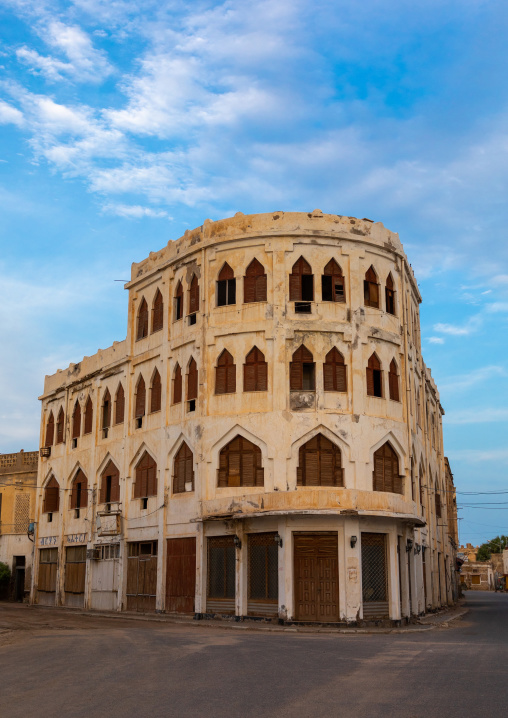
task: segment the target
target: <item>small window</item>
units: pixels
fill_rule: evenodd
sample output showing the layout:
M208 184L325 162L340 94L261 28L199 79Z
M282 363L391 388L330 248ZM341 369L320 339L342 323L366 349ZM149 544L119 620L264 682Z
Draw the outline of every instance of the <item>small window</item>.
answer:
M375 272L372 265L366 273L364 283L364 305L370 307L379 308L379 286L376 272Z
M394 401L399 401L399 380L396 361L392 360L389 367L389 391L390 399Z
M107 504L120 501L120 492L119 471L115 464L110 459L101 474L101 480L99 500L99 504Z
M59 511L59 494L60 488L58 483L54 476L52 476L46 485L44 492L43 513L51 514Z
M88 498L88 493L87 478L81 469L79 469L72 484L70 508L78 511L76 517L79 518L79 508L87 508Z
M146 499L146 498L157 494L157 465L153 458L145 451L135 469L134 494L134 498Z
M182 399L182 373L180 365L177 363L174 371L173 382L173 398L172 403L177 404L181 403Z
M91 434L93 427L93 405L91 399L89 395L85 408L84 425L84 434Z
M136 340L138 341L148 336L148 306L146 301L143 296L141 303L139 307L137 319L137 325Z
M243 390L244 392L267 391L267 363L264 354L256 347L254 347L247 355L244 366L244 381Z
M106 389L103 399L102 410L102 426L103 430L107 430L110 426L111 422L111 398L110 394L109 389Z
M236 393L236 367L232 355L224 348L218 359L216 369L215 390L215 394L219 394Z
M313 356L309 350L303 345L293 354L290 366L290 389L293 391L315 391L315 364L313 360Z
M58 415L56 429L56 443L58 444L63 443L64 439L65 423L65 415L62 407L61 407Z
M234 277L234 273L230 266L226 262L219 273L217 284L217 306L236 305L236 281Z
M125 402L125 396L123 386L122 384L119 384L117 390L115 398L115 424L119 424L124 422Z
M179 281L177 287L175 294L174 315L175 321L182 319L183 315L183 287L181 281Z
M164 317L164 310L162 294L158 288L157 290L153 304L152 313L152 334L163 329Z
M328 391L347 392L347 372L343 355L334 347L327 353L323 367L323 373L324 391Z
M309 486L338 487L343 486L343 471L341 465L341 452L339 448L322 434L318 434L299 448L299 464L297 470L297 486Z
M301 256L292 267L292 271L289 277L289 300L295 302L295 312L309 313L311 310L310 304L314 299L313 275L311 265Z
M72 439L76 439L80 436L81 430L81 408L80 404L78 400L76 400L74 407L72 419Z
M195 325L197 320L197 316L195 312L194 314L190 314L188 317L188 324L191 325Z
M244 280L244 303L265 302L267 299L267 277L263 266L255 257L247 268Z
M367 394L370 396L379 397L383 397L381 364L375 353L369 359L366 371L367 383Z
M137 383L136 387L135 400L135 418L139 418L145 415L146 393L146 389L144 380L142 376L140 376Z
M193 357L189 362L188 368L187 381L187 401L196 400L198 393L198 373L197 364ZM195 404L194 409L195 411Z
M156 369L153 376L151 389L150 392L150 413L160 412L161 408L161 378L159 373L157 369Z
M187 444L183 442L174 459L173 488L173 493L183 493L187 491L194 491L194 480L193 455Z
M436 518L442 518L441 499L440 494L436 491L435 498L435 504Z
M385 288L385 298L386 312L390 314L394 315L396 314L395 307L395 295L394 284L391 273L387 277Z
M197 276L194 274L191 281L189 289L189 324L196 324L196 314L199 310L200 299L199 292L199 282ZM191 317L194 317L194 321L191 321Z
M48 418L46 426L46 435L45 446L50 448L53 444L54 438L54 419L53 412L51 411Z
M341 268L334 259L331 259L326 266L322 278L322 301L331 302L345 302L345 286Z
M402 482L402 478L399 474L399 464L397 455L388 441L374 453L373 491L382 491L401 494L403 493Z
M242 436L238 435L222 449L219 456L218 487L260 487L264 485L264 471L262 465L262 457L260 448Z

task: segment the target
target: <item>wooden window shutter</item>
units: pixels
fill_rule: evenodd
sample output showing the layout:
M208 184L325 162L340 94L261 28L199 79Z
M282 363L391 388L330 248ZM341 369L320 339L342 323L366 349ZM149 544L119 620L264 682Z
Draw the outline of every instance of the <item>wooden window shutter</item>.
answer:
M301 279L300 275L295 274L291 273L289 277L289 301L301 301Z
M379 308L379 288L377 276L372 265L366 273L364 283L364 301L365 305L370 307Z
M175 296L175 320L180 320L183 316L183 293L184 295L182 283L183 282L179 281L176 289Z
M325 362L323 366L324 391L332 391L347 392L347 377L346 368L343 355L334 347L328 353L325 358Z
M156 295L154 300L152 312L152 332L156 332L163 329L164 312L163 305L163 300L162 295L159 289L157 289Z
M193 455L187 444L184 442L178 451L175 457L174 464L173 493L180 493L185 492L185 484L190 483L193 491L194 489Z
M72 420L72 438L79 438L81 431L81 408L78 400L76 400L73 413Z
M248 353L244 367L244 391L267 391L267 364L264 355L257 347L255 347Z
M161 378L158 370L156 370L153 377L151 390L150 401L150 412L152 413L157 412L161 410Z
M54 476L52 476L46 486L44 494L44 500L43 511L44 513L55 512L59 512L59 485Z
M261 449L243 437L237 436L220 451L218 478L218 487L235 486L263 486L264 482L264 471L262 465Z
M134 498L144 498L149 496L156 495L157 491L157 476L156 478L157 467L156 463L152 457L145 451L143 455L136 467L135 472Z
M341 465L341 452L338 446L321 434L318 434L303 445L299 451L299 465L297 471L297 484L304 486L343 486L343 475Z
M313 355L303 344L294 352L290 366L290 390L303 390L303 363L309 364L313 363Z
M71 498L71 509L86 508L88 502L87 479L85 475L81 469L79 468L72 485Z
M62 407L61 406L58 416L56 430L56 443L58 444L63 443L64 439L65 419L65 415Z
M135 403L135 418L141 417L145 415L146 395L146 389L144 380L141 375L137 384L136 390Z
M436 518L442 518L441 503L441 501L440 494L436 492L435 497L435 506Z
M325 267L322 278L322 301L345 302L345 286L344 279L341 268L335 260L331 259Z
M136 339L139 340L147 336L148 336L148 306L146 301L143 296L138 312L137 325L137 330Z
M217 362L216 371L215 394L236 393L236 366L232 356L225 348L220 355Z
M46 434L45 447L49 447L53 445L54 437L54 418L52 410L49 415L48 420L46 426Z
M372 354L368 361L368 365L366 369L367 389L367 394L371 396L379 396L376 393L375 372L381 372L381 365L376 355Z
M111 398L110 394L109 389L106 389L103 399L102 408L102 428L109 428L111 424Z
M192 357L188 365L187 386L187 400L197 399L198 393L198 371L196 361Z
M397 366L394 359L390 362L389 373L389 389L390 399L395 401L399 401L399 380L397 372Z
M181 368L179 364L177 364L174 371L173 388L173 404L179 404L182 400L182 373Z
M119 424L124 422L125 404L125 396L123 386L122 384L119 384L116 394L115 403L115 424Z
M374 457L373 488L376 491L382 491L398 493L402 493L402 481L399 472L399 468L398 457L390 444L387 442L375 452Z
M218 280L220 281L234 279L234 273L230 266L226 263L225 263L222 268L218 276Z
M197 277L194 273L190 284L189 295L189 308L188 313L192 314L199 311L199 303L200 305L199 296L199 282Z
M262 302L266 301L267 287L266 274L263 266L255 257L247 268L244 280L244 303Z
M120 500L119 470L114 463L110 460L101 474L101 481L99 503L106 503L107 499L107 478L111 477L110 502L116 502Z
M92 401L89 395L85 408L84 427L84 435L91 433L93 428L93 408Z

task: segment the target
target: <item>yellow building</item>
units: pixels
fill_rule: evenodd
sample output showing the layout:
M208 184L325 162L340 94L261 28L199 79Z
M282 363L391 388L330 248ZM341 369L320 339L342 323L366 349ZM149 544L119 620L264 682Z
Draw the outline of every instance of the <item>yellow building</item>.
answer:
M442 446L442 409L437 388L421 356L418 286L397 235L371 221L315 212L245 215L203 224L131 268L127 339L46 378L42 402L41 443L47 456L40 462L37 507L37 570L33 587L33 601L97 608L194 612L199 616L218 614L351 623L368 619L400 621L453 601L455 576L454 511Z

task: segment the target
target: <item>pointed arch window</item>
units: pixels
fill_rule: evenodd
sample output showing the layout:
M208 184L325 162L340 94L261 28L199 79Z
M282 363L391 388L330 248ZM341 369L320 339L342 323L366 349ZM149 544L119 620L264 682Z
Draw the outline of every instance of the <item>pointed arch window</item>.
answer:
M140 376L137 383L136 387L135 400L135 418L139 419L145 415L146 397L146 389L144 380L142 376Z
M422 509L422 513L424 510L424 475L424 468L422 464L420 464L419 475L419 488L420 504Z
M65 414L62 406L59 411L57 420L56 429L56 443L58 444L63 443L64 439L65 421Z
M184 295L182 282L179 281L176 288L174 304L174 320L177 321L183 318L183 296Z
M85 408L84 423L84 435L91 433L93 428L93 406L92 401L90 395L87 400Z
M148 336L148 306L146 301L144 297L143 297L139 307L137 319L137 328L136 339L137 341Z
M70 508L80 510L78 509L87 507L88 501L88 490L87 479L84 472L79 468L72 484L71 497L71 503ZM75 516L79 519L79 513Z
M389 367L389 395L391 400L396 401L400 401L399 390L399 380L397 364L393 358Z
M187 382L187 411L195 411L198 394L198 370L196 361L192 357L188 365Z
M441 498L438 485L436 483L435 502L435 508L436 518L438 519L442 518L442 513Z
M267 277L263 266L255 257L248 266L244 278L244 303L266 302L267 298Z
M159 373L157 369L156 369L153 376L151 388L150 393L150 413L154 413L161 410L161 398L162 394L161 387L161 378Z
M324 391L328 391L347 392L347 370L345 364L343 355L334 347L327 353L323 367L323 373Z
M411 491L412 499L415 503L417 499L416 477L415 472L414 450L414 446L413 448L413 455L411 458Z
M299 464L297 470L297 486L312 486L335 487L343 486L343 470L341 464L341 452L338 446L320 433L299 448Z
M45 447L50 447L53 445L54 437L54 418L53 413L51 410L46 424Z
M146 450L135 468L134 498L146 499L146 497L157 495L157 464L150 454Z
M220 355L217 362L215 384L215 394L219 394L236 393L236 366L232 356L225 348Z
M366 273L364 281L364 305L370 307L379 308L379 285L377 275L373 267L371 266Z
M124 422L125 408L125 395L122 383L120 383L117 389L115 400L115 424L119 424Z
M46 485L44 492L43 513L53 513L59 511L59 493L60 487L55 477L53 475Z
M345 302L345 285L342 270L335 259L331 259L325 267L322 277L322 301L333 302Z
M157 289L152 309L152 333L159 331L163 329L164 317L164 311L163 298L161 293L159 289Z
M112 460L109 460L105 468L101 473L101 483L100 488L99 503L103 504L107 504L120 501L120 481L119 470Z
M177 404L181 403L182 399L182 373L180 365L177 363L174 370L173 383L173 394L172 403Z
M264 470L262 466L262 457L260 448L242 436L238 435L222 449L219 456L218 487L259 487L264 485Z
M311 310L310 302L314 301L314 290L312 269L309 263L301 256L292 267L292 271L289 277L289 300L296 302L295 307L295 311L301 313L309 313Z
M268 391L267 380L267 363L264 355L257 347L253 347L247 355L243 368L244 372L243 381L243 392Z
M389 442L387 442L382 446L374 453L373 491L381 491L402 494L402 478L399 473L399 465L398 456Z
M192 451L184 441L176 454L174 461L173 484L173 493L182 493L186 491L194 491L194 479L193 456Z
M303 344L294 352L290 366L290 390L295 391L315 391L315 365L312 354Z
M396 314L395 307L395 289L393 279L390 272L386 280L385 291L385 300L386 312L390 314L395 315Z
M198 312L200 303L199 288L199 284L198 277L194 274L193 274L189 289L189 305L188 314L192 315Z
M107 430L111 424L111 398L110 393L107 387L103 398L102 409L102 426L103 430Z
M81 430L81 407L79 401L80 400L76 400L74 407L72 419L72 438L76 439L80 436Z
M366 370L367 388L367 395L377 397L383 397L382 374L381 364L376 354L374 352L369 359Z
M217 306L236 305L236 282L233 271L229 265L225 262L218 276L217 287Z

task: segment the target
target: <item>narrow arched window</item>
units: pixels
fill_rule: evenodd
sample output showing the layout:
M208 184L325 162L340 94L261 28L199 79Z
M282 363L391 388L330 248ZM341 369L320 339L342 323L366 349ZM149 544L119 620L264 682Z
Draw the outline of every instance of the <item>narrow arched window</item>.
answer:
M343 470L341 466L341 452L338 446L321 434L318 434L299 448L299 464L297 470L297 486L311 486L336 487L343 486Z
M150 392L150 413L154 413L161 410L161 378L159 373L157 369L156 369L153 376L152 381Z
M424 483L425 479L424 468L422 464L420 464L419 475L419 488L420 504L423 512L424 508Z
M236 282L233 271L229 265L225 262L218 276L217 285L217 306L236 305Z
M441 497L439 491L439 487L436 482L435 501L435 506L436 518L440 519L442 516Z
M347 392L347 372L343 355L334 347L327 353L323 367L323 373L324 391L330 391Z
M389 371L389 395L391 400L398 401L400 400L399 395L399 378L398 374L397 365L394 359L390 362Z
M84 424L84 435L91 433L93 428L93 406L92 401L90 396L89 396L86 403L85 407Z
M393 279L390 272L386 280L385 291L385 300L386 312L394 315L396 314L395 307L395 291Z
M189 289L189 305L188 314L192 315L198 312L200 303L199 288L199 282L196 274L194 274L191 281Z
M116 394L115 399L115 424L119 424L124 422L125 408L125 395L123 385L119 384Z
M65 421L65 416L63 408L61 407L58 415L56 429L56 443L58 444L63 443L64 439Z
M176 289L174 303L174 320L177 321L183 318L183 286L181 281L179 281Z
M79 401L80 400L76 400L74 407L72 419L72 438L76 439L80 436L81 430L81 407Z
M182 373L180 365L177 363L174 371L173 382L173 396L172 403L175 404L181 403L182 399Z
M100 488L99 503L104 504L108 504L120 501L120 478L118 469L112 460L109 460L105 468L101 473L101 483Z
M59 511L59 485L55 477L53 475L45 486L44 494L43 513L53 513Z
M196 361L192 357L188 365L187 382L187 411L195 411L198 394L198 370Z
M135 418L140 418L145 415L146 397L146 389L144 380L142 376L140 376L137 383L136 387L135 398Z
M397 455L389 442L387 442L382 446L374 453L373 491L382 491L401 494L403 493L402 486L402 478L399 474L399 463Z
M87 479L84 472L79 468L72 484L71 497L71 503L70 508L79 510L81 508L86 508L88 501L88 492Z
M236 367L232 355L224 348L218 359L216 368L215 393L217 394L236 393Z
M366 370L367 386L367 394L370 396L379 397L383 397L382 376L381 364L376 354L374 352L369 359Z
M53 413L51 410L46 424L45 447L50 447L53 445L54 437L54 418Z
M173 487L173 493L182 493L186 491L194 491L194 480L193 455L187 444L184 441L174 458Z
M345 302L345 286L344 279L341 268L335 260L331 259L325 267L322 277L322 301L333 302Z
M262 466L262 457L260 448L242 436L238 435L222 449L219 456L218 487L247 487L264 486L264 470Z
M153 302L152 313L152 333L159 331L163 329L164 317L164 311L163 298L161 293L158 288Z
M106 389L103 399L102 408L102 429L108 429L111 424L111 398L110 394L109 389Z
M379 287L377 275L372 265L366 273L364 281L364 305L370 307L379 308Z
M134 498L144 499L157 494L157 464L150 454L145 451L135 468Z
M290 366L290 389L293 391L315 391L315 365L312 353L303 345L294 352Z
M148 306L146 301L144 297L143 297L139 307L137 319L137 327L136 340L139 340L148 336Z
M292 267L292 271L289 277L289 300L295 302L295 312L304 313L309 313L311 310L310 302L314 301L314 292L312 268L308 262L301 256Z
M253 349L247 354L244 366L243 388L244 392L267 391L267 363L264 355L257 347L253 347Z
M248 266L244 278L244 303L265 302L267 299L267 277L263 265L255 258Z

